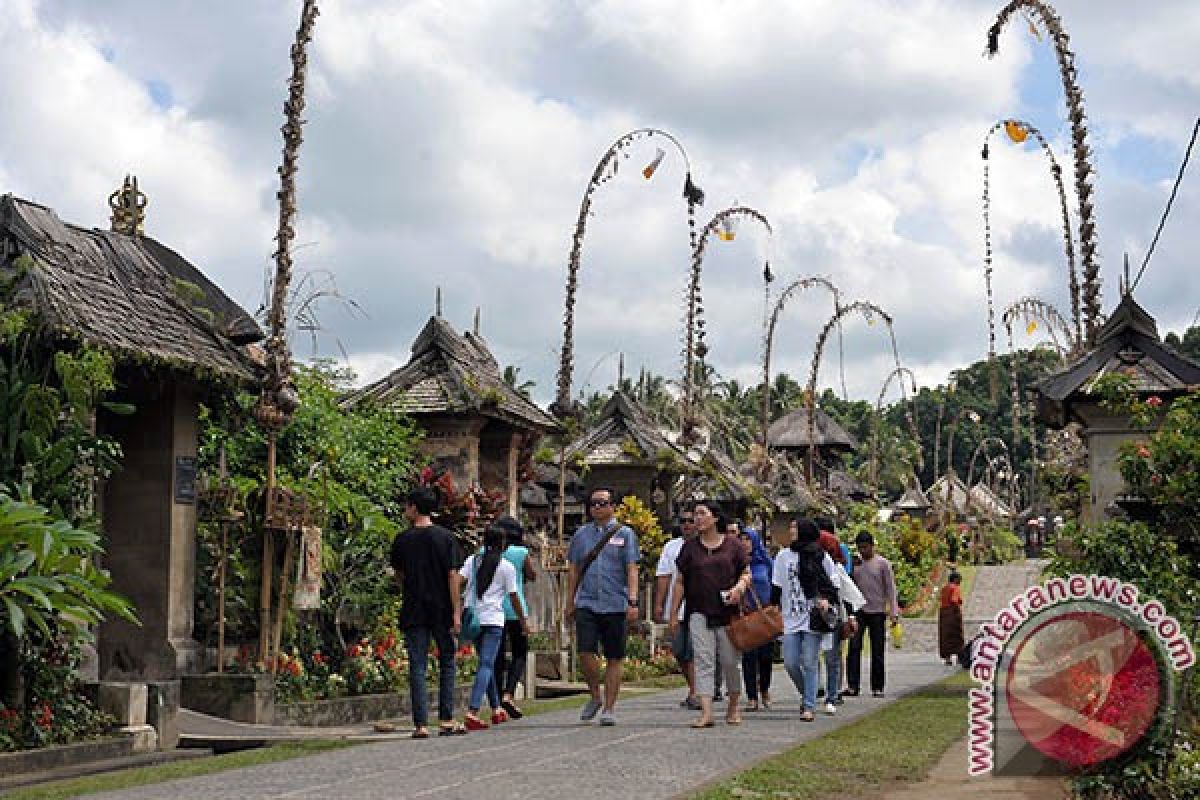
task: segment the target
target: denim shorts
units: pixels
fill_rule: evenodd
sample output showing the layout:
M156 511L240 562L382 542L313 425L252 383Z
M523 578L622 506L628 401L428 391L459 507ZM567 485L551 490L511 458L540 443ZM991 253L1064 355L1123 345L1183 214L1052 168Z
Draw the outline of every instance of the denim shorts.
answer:
M585 608L577 608L576 613L576 626L578 650L582 653L598 653L602 651L605 658L611 660L625 658L627 625L625 612L609 613L597 613Z

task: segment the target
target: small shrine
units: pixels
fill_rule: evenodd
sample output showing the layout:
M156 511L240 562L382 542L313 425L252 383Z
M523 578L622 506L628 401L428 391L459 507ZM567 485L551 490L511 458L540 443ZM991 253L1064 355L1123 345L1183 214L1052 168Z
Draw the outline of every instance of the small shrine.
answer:
M1038 418L1052 428L1060 429L1071 423L1082 425L1088 453L1088 471L1090 475L1090 502L1082 509L1085 520L1099 521L1125 492L1125 483L1119 468L1119 450L1122 443L1147 436L1147 430L1135 428L1128 417L1102 407L1101 398L1090 391L1096 381L1108 373L1120 373L1132 378L1137 396L1141 399L1157 396L1165 402L1180 396L1200 385L1200 365L1176 352L1161 341L1155 320L1127 292L1097 336L1095 348L1063 370L1043 380L1036 388Z
M827 491L832 491L831 478L842 455L858 450L859 442L826 413L818 408L814 409L816 416L811 435L814 441L810 441L809 413L807 408L800 408L775 420L767 430L767 443L770 450L783 452L801 464L807 461L810 448L816 447L815 459L816 471L814 478Z
M477 316L475 330L459 335L440 314L440 298L437 313L431 317L413 342L409 362L378 381L350 393L341 401L344 409L369 401L412 416L426 433L420 449L432 460L435 470L449 472L459 490L478 485L488 492L501 492L506 499L506 513L516 515L520 505L520 489L531 476L533 451L542 436L559 428L555 420L502 379L499 366L479 331Z
M198 409L203 400L258 383L262 359L253 343L264 337L254 320L199 270L174 250L143 234L147 201L134 178L126 178L123 186L111 195L112 230L91 229L64 222L48 207L9 195L0 196L0 265L14 283L14 301L37 315L46 346L64 350L84 345L106 351L114 356L116 389L106 399L133 407L131 414L116 414L101 407L94 418L97 432L117 440L122 450L120 468L96 493L105 542L103 566L111 572L113 589L132 601L141 625L113 619L100 625L97 636L98 672L100 679L154 681L170 680L200 667L201 646L193 639Z
M646 411L622 390L617 389L607 402L598 420L565 449L566 464L586 470L588 485L609 486L620 495L635 495L654 511L661 521L668 522L674 505L676 481L680 476L691 471L693 465L689 456L668 437L651 419Z

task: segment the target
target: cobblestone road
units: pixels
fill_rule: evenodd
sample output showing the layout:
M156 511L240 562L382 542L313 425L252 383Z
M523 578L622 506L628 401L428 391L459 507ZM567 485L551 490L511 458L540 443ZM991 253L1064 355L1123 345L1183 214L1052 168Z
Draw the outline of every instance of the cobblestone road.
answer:
M798 721L798 696L780 667L774 675L772 710L745 715L745 724L735 728L720 722L714 728L698 731L686 727L695 714L679 709L680 692L673 690L618 703L618 726L607 729L578 722L578 710L548 713L463 737L381 742L278 763L100 795L96 798L252 800L264 798L481 798L645 800L674 797L868 713L950 673L927 653L888 652L888 695L886 699L848 698L836 717L819 716L815 724Z

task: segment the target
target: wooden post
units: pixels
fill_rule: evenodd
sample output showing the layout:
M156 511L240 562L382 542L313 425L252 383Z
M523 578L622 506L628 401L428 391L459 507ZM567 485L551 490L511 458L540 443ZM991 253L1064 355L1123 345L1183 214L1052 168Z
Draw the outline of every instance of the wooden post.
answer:
M263 544L259 614L259 658L269 672L274 672L274 663L270 649L271 639L270 613L273 578L274 543L273 533L269 525L273 508L273 498L276 476L276 432L272 427L268 434L267 450L266 501L264 505Z
M217 673L222 675L223 671L225 641L225 629L226 623L225 614L226 581L227 559L227 543L228 523L222 519L220 523L220 538L218 576L218 608Z
M282 630L288 605L288 599L291 589L291 576L294 568L296 531L288 530L284 532L285 542L284 559L280 577L280 586L278 602L275 613L275 621L272 638L272 651L277 660L281 646Z

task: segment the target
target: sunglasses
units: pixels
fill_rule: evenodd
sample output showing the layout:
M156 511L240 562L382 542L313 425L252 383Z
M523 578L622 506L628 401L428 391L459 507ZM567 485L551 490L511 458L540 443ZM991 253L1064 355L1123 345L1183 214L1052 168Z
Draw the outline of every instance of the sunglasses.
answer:
M603 507L608 506L612 504L612 500L593 500L588 504L592 507Z

